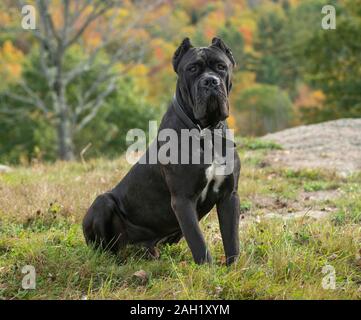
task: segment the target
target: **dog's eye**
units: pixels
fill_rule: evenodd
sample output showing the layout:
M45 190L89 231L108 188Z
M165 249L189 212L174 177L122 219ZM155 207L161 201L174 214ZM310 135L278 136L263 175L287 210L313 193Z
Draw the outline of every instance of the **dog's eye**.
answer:
M197 71L198 69L197 65L192 65L194 66L191 66L188 70L193 73Z
M218 64L217 66L218 70L222 70L222 71L226 70L226 66L223 64Z

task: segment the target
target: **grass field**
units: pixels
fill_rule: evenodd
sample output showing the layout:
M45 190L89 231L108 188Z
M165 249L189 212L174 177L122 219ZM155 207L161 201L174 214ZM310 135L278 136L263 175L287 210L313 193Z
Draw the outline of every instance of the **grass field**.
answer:
M85 245L81 229L82 217L96 195L110 189L122 178L129 168L125 160L92 160L85 164L77 163L34 164L30 167L15 168L12 172L0 174L0 299L361 299L361 174L355 174L346 178L321 170L303 170L277 169L269 166L264 161L265 154L278 145L248 139L239 150L243 166L239 186L241 201L242 221L240 230L241 252L239 261L228 269L224 264L223 250L216 215L213 211L203 220L201 224L214 259L214 265L194 265L189 249L183 239L179 244L161 248L161 260L150 260L143 248L129 247L117 257L91 250ZM22 290L21 282L24 275L21 270L24 265L33 265L36 270L36 290ZM323 289L322 280L325 275L322 270L326 264L334 267L336 278L336 289ZM320 215L321 219L313 219L313 213ZM144 269L140 276L133 273Z

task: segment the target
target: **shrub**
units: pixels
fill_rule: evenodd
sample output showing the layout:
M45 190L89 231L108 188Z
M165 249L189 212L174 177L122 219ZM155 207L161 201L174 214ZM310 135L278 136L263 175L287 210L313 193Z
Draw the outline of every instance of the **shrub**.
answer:
M276 86L268 85L257 85L255 86L244 90L240 96L236 101L236 107L241 113L241 123L239 126L241 134L248 135L254 135L259 136L268 133L281 130L288 127L291 123L293 107L290 99L287 94Z

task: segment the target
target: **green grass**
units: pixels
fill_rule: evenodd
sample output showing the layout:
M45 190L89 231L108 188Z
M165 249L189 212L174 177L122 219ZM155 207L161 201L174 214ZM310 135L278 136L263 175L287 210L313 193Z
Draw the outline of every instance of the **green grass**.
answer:
M282 149L282 146L273 141L265 140L257 138L249 137L245 138L240 138L238 142L240 142L240 146L243 148L250 150L254 150L265 149L272 150L276 149L278 150Z
M320 191L324 190L328 190L337 189L339 186L339 184L335 182L323 181L312 181L310 182L305 182L304 185L304 190L307 192Z
M109 189L117 183L130 167L123 159L112 161L99 159L91 161L85 166L79 163L40 164L34 167L17 168L12 172L0 175L0 299L203 299L361 299L360 229L361 215L361 173L347 178L339 177L334 173L314 170L304 170L296 171L259 166L268 149L262 148L244 147L239 150L243 164L239 187L243 220L240 229L241 254L237 263L230 267L224 266L224 254L216 215L214 211L200 224L214 259L213 265L194 265L189 249L183 239L179 244L160 248L162 257L158 260L151 260L144 249L136 246L129 247L116 257L93 250L85 245L81 229L81 220L87 208L96 195ZM334 209L329 217L322 220L305 217L293 220L266 219L262 216L269 212L286 213L290 210L309 209L321 210L326 205ZM21 282L24 275L20 271L24 265L33 265L36 270L36 290L22 290ZM336 274L336 290L322 289L322 268L326 265L334 266ZM340 195L325 202L321 199L307 202L302 196L319 192L329 192L339 189ZM142 269L148 275L144 281L133 274Z

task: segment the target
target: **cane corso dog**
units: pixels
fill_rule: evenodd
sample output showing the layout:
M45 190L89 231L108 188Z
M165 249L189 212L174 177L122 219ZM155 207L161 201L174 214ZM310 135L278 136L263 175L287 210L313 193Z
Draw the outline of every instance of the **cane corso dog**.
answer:
M143 159L149 157L151 146L161 147L167 142L159 138L162 129L171 129L180 135L183 130L195 130L198 134L199 146L187 145L186 149L181 139L176 146L179 153L200 154L200 161L195 163L165 163L157 159L155 163L143 163L139 160L115 188L97 197L89 209L83 221L83 229L86 242L102 249L108 249L116 253L127 244L140 244L146 247L152 255L158 257L159 252L156 246L160 243L175 243L184 237L197 264L210 263L212 259L198 222L216 206L227 264L233 263L239 255L239 199L237 191L240 168L240 159L235 151L232 157L233 165L231 173L223 174L215 173L217 167L222 166L215 155L210 163L205 161L202 134L206 128L214 140L216 130L221 133L222 141L227 140L223 134L227 127L225 120L229 114L228 98L232 86L231 77L235 62L232 52L221 39L215 37L209 47L193 47L190 40L185 38L175 53L173 59L173 66L178 78L174 97L161 121L157 138L144 154ZM222 156L229 146L226 142L227 147L222 149ZM232 141L231 148L236 147Z

